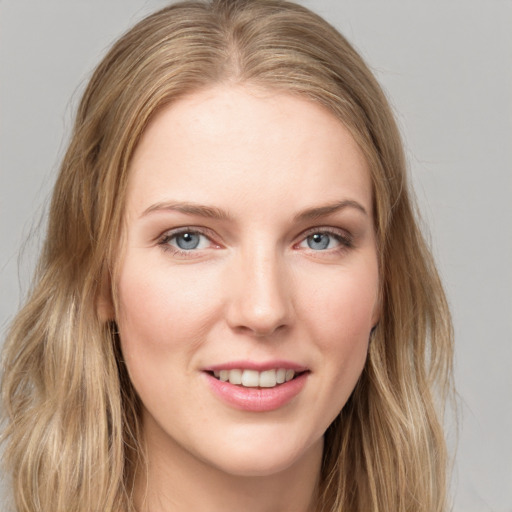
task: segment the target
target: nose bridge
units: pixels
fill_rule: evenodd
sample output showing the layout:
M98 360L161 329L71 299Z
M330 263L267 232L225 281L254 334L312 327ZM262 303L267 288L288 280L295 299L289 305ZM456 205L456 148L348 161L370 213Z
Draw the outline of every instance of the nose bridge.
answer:
M238 256L235 292L231 298L229 321L232 327L247 330L257 336L267 336L290 322L291 296L286 266L283 261L283 257L276 248L269 244L259 244L240 251Z

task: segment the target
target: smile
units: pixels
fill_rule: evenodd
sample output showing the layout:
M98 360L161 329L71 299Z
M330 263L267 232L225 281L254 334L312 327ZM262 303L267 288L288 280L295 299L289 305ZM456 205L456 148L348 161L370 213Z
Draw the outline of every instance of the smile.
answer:
M292 369L278 368L261 371L246 369L226 369L213 371L214 377L223 382L228 382L231 384L251 388L272 388L284 383L293 380L297 373Z
M234 368L230 370L222 369L209 370L202 373L206 378L206 382L213 394L230 407L249 412L266 412L275 410L285 406L301 393L310 375L310 370L300 370L284 369L284 382L278 383L277 379L282 380L283 368L259 370ZM229 381L230 376L236 382L240 381L240 384L234 384ZM223 378L229 380L221 380L221 372Z

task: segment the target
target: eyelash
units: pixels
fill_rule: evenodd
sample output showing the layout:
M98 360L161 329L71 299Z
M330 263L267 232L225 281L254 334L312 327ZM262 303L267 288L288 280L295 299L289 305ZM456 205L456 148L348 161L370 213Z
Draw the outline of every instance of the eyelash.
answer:
M170 241L176 238L180 235L187 233L200 235L206 237L211 242L213 237L209 231L202 229L194 227L184 227L169 231L168 231L163 234L158 241L158 245L166 252L170 252L174 255L183 257L184 258L189 258L193 257L192 253L196 252L192 250L184 250L169 244Z
M334 238L340 245L336 248L323 251L315 251L311 249L312 252L318 253L323 252L327 252L331 253L334 252L339 253L347 250L353 248L353 238L351 234L346 231L335 228L329 227L315 227L301 234L301 239L296 246L304 241L309 237L316 234L326 234Z
M312 253L340 253L353 248L353 239L352 235L344 230L328 227L314 227L300 234L300 240L293 245L295 247L307 240L308 237L317 234L326 234L334 238L340 245L335 248L317 251L309 249ZM179 257L188 258L193 258L194 250L183 250L169 244L170 241L181 235L186 233L195 234L206 237L212 244L213 237L209 230L203 228L191 227L185 227L165 232L158 240L158 244L163 250Z

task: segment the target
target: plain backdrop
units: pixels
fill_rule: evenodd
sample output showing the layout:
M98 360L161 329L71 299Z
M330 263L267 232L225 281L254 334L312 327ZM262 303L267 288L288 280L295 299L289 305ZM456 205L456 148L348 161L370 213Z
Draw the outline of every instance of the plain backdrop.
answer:
M453 482L454 511L460 512L512 512L512 28L512 1L508 0L351 0L302 0L304 4L325 17L345 35L363 55L386 90L397 115L407 149L412 178L453 311L456 335L456 381L459 393L460 424ZM166 4L161 0L0 0L0 325L2 336L28 284L44 228L45 209L60 158L63 154L77 101L89 74L115 38L144 15ZM456 432L452 421L448 426L450 442L453 447ZM26 248L18 266L18 256L22 245Z

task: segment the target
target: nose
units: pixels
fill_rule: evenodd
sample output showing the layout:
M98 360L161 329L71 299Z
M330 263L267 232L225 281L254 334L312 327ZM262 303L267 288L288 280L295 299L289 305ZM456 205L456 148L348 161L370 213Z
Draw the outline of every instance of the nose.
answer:
M232 329L258 337L267 337L290 326L293 313L291 284L285 264L278 256L270 251L261 251L244 256L240 255L235 265L231 269L228 287L229 291L229 302L227 306L227 322Z

